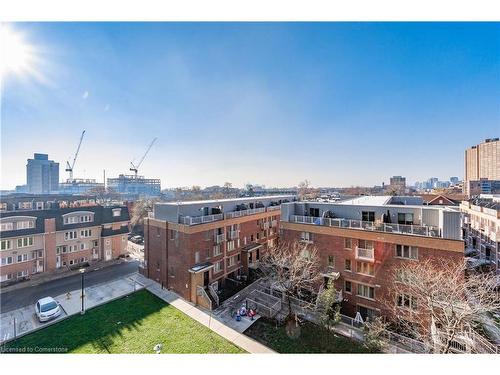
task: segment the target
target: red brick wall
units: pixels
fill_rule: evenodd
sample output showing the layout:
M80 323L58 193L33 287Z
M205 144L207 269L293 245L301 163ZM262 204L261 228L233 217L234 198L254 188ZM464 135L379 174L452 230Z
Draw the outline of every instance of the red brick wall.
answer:
M360 305L384 312L384 300L388 300L390 284L392 283L394 269L402 262L415 262L395 257L395 244L383 242L374 241L375 256L374 269L374 276L363 275L356 272L355 248L359 240L351 236L352 250L344 249L344 237L313 233L313 247L317 249L322 268L326 269L328 265L328 256L334 256L334 270L340 272L340 278L334 283L337 290L344 289L344 281L349 280L352 284L352 294L344 293L344 301L342 305L342 312L353 317L356 313L356 306ZM463 254L456 252L422 247L418 247L418 260L432 259L437 260L453 260L459 262L463 260ZM356 296L357 288L356 283L366 284L375 287L375 301ZM300 239L300 232L295 230L283 229L282 241L294 241ZM351 272L345 270L345 259L351 260Z

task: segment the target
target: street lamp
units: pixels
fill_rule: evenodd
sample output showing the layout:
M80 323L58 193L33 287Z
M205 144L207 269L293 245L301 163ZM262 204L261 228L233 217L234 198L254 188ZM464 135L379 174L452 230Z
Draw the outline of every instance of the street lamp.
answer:
M81 274L81 315L85 314L84 303L84 278L85 270L86 269L82 268L79 270Z

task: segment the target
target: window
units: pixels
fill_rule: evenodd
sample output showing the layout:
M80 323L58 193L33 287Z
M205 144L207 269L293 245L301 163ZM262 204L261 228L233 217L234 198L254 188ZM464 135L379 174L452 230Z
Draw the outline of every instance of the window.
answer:
M351 260L349 259L345 259L345 265L344 267L346 271L350 271L352 270L351 265Z
M358 240L358 246L359 248L368 249L372 249L374 248L373 241L367 240Z
M25 221L18 221L16 227L17 230L33 228L34 226L34 221L32 220L29 220Z
M23 262L28 260L28 254L21 254L23 255L18 255L17 258L17 262Z
M22 271L17 272L17 277L19 278L24 277L28 275L28 271L26 270Z
M374 274L374 265L371 263L357 261L357 272L361 274L373 276Z
M313 239L312 233L308 232L301 232L301 235L300 240L303 241L308 242L312 242L312 237Z
M218 273L222 271L223 269L223 261L218 261L220 262L215 263L214 268L214 273Z
M373 222L375 221L375 212L371 211L362 211L362 221L366 221Z
M5 223L1 223L0 226L0 230L2 231L6 231L13 230L13 223L11 222L7 222Z
M98 247L98 240L94 240L92 241L93 247Z
M32 202L19 202L18 205L19 209L32 209Z
M21 238L18 238L17 241L17 247L19 248L31 246L33 245L33 237L25 237Z
M43 210L44 208L44 203L43 201L41 202L36 202L36 209L39 210Z
M117 217L121 216L121 208L116 208L112 210L113 217Z
M64 224L73 224L78 222L78 217L74 216L69 216L71 217L65 217L64 220Z
M397 269L395 273L395 277L397 282L406 283L410 282L409 281L409 276L407 272L405 270L401 269Z
M396 302L398 307L403 308L414 310L417 310L418 306L416 297L405 294L401 294L397 296L397 300Z
M87 249L87 245L84 241L84 243L81 243L80 246L80 250L85 250Z
M237 257L235 256L231 257L228 260L228 267L234 266L236 263Z
M231 251L235 249L235 241L228 241L227 244L227 251Z
M70 232L65 232L65 240L69 240L76 239L77 237L77 231L68 231Z
M398 213L398 224L411 225L413 225L413 213Z
M334 256L330 255L328 257L328 266L330 267L334 267L335 265L335 261Z
M222 251L220 244L213 246L213 255L214 257L219 255L223 252Z
M374 296L374 287L362 284L358 284L357 293L357 295L364 298L372 299L376 298Z
M200 253L201 252L197 251L195 253L195 263L199 263L200 261Z
M177 235L177 231L173 230L169 230L170 235L169 239L170 237L170 240L172 240L176 239Z
M84 229L86 230L81 230L80 232L80 236L83 237L88 237L92 236L92 234L91 229Z
M398 245L400 244L396 245L396 257L400 258L411 259L418 259L418 248L416 247L404 245Z
M3 250L7 250L11 249L11 241L9 240L1 240L0 245L0 249Z
M352 239L350 238L345 238L344 241L344 248L348 249L352 249Z
M82 222L91 222L92 220L92 216L90 215L83 215L79 217L79 221Z
M350 293L352 292L352 285L351 281L347 281L346 279L344 286L344 288L345 292Z
M308 249L304 249L300 251L302 252L300 253L303 258L307 259L311 259L311 253Z

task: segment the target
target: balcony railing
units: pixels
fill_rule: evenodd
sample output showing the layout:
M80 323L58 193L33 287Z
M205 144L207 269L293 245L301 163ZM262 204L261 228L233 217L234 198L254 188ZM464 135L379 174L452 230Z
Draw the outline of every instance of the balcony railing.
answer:
M266 207L261 207L263 208L250 209L238 211L229 212L225 214L225 218L228 219L242 217L258 213L262 213L266 211Z
M223 214L214 214L216 215L194 216L196 217L189 216L181 217L180 220L181 224L189 225L193 225L207 223L217 221L219 220L223 220L224 216Z
M374 249L368 249L364 248L356 247L356 259L370 261L374 261Z
M343 228L351 229L355 229L393 233L434 237L442 237L440 229L436 227L428 226L410 225L386 223L377 223L368 221L364 221L352 219L326 218L308 216L290 215L290 222Z
M219 244L223 242L224 242L225 238L225 235L223 234L220 234L216 235L214 239L217 244Z
M279 205L275 206L271 206L267 207L267 210L268 212L280 210L281 206Z

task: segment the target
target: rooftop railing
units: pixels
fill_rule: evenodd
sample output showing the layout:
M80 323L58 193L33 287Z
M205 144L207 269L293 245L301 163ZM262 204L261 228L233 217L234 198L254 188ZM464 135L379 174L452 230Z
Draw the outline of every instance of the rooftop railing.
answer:
M191 225L202 224L225 219L229 219L242 217L259 213L276 211L280 210L280 205L276 206L273 206L250 209L217 214L213 215L197 216L181 216L179 220L180 224Z
M242 217L258 213L262 213L266 211L266 210L265 206L261 208L249 209L245 210L229 212L225 214L225 218L228 219Z
M188 225L192 225L206 223L207 223L220 220L222 220L224 217L222 213L220 214L201 216L197 216L193 217L189 216L181 217L180 220L182 224Z
M372 231L423 236L432 237L442 237L440 229L432 226L407 225L403 224L381 223L351 219L329 218L314 217L310 216L290 215L290 222L295 223L309 224L334 227Z

